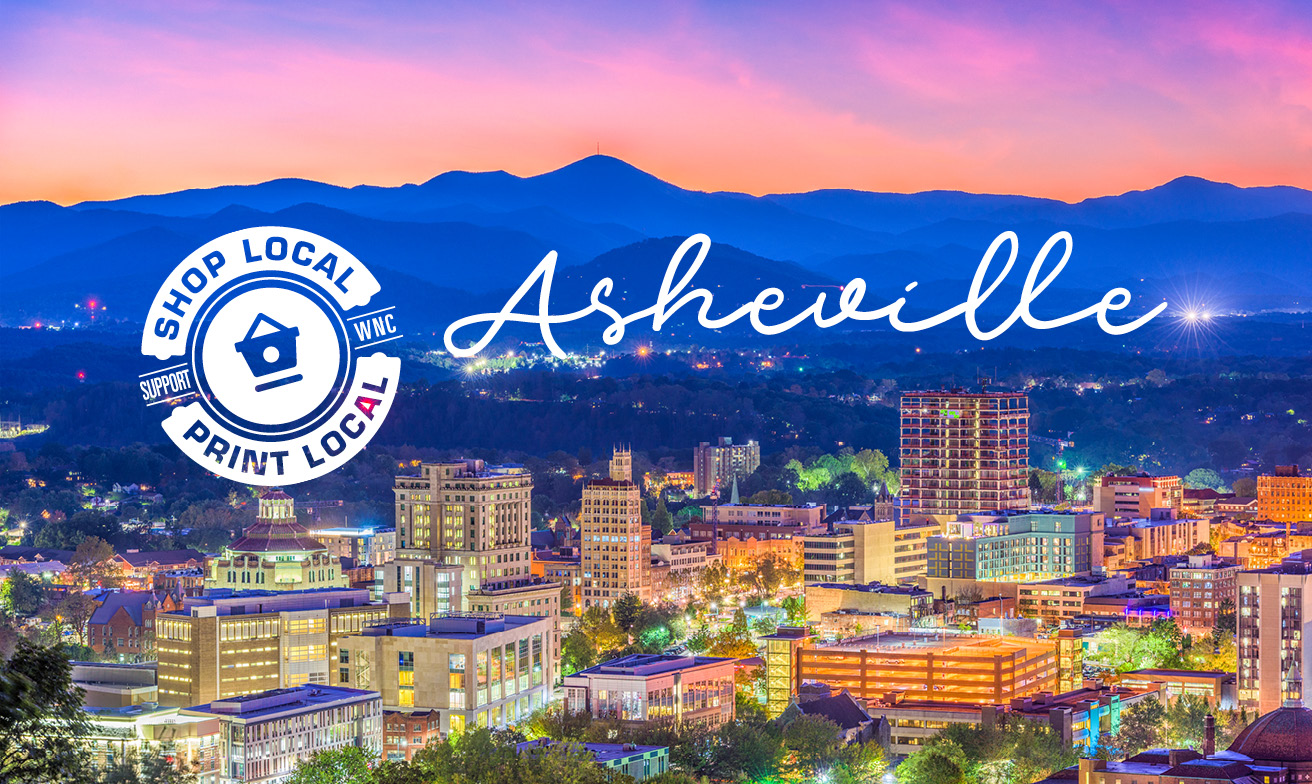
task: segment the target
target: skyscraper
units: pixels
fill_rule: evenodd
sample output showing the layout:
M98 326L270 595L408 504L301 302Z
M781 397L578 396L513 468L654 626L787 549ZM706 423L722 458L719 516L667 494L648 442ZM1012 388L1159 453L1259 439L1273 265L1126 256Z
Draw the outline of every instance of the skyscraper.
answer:
M694 449L694 489L698 494L703 495L710 493L718 486L727 487L734 478L743 479L753 473L760 464L760 447L758 442L751 440L743 444L734 444L731 438L721 437L715 445L703 441Z
M1236 577L1238 596L1236 609L1238 657L1237 689L1240 706L1256 713L1266 713L1279 708L1287 697L1285 690L1294 667L1301 672L1312 671L1312 646L1306 645L1302 635L1312 617L1312 561L1305 560L1305 552L1288 558L1279 565L1260 570L1238 572Z
M590 481L583 489L581 524L581 560L583 609L596 605L609 607L624 594L634 594L645 602L651 600L651 528L642 524L640 513L641 491L632 480L631 453L628 448L616 447L611 460L609 478Z
M1029 417L1027 396L1023 393L1005 392L906 392L901 399L901 497L906 513L952 518L961 514L1009 510L1026 510L1029 505L1028 429Z
M441 598L449 598L452 610L559 616L560 586L532 577L530 551L532 475L520 465L488 465L482 460L471 459L421 465L419 476L397 476L395 484L397 559L382 568L386 590L409 591L415 613L442 611ZM459 578L460 602L450 596L450 586L455 585L449 566L463 567ZM434 585L415 585L422 580L435 580ZM433 603L419 602L419 597L432 597Z

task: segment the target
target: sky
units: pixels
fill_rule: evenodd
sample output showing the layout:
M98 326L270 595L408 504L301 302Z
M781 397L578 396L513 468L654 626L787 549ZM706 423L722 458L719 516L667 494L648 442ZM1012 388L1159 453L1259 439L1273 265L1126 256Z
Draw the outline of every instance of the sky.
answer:
M447 170L502 170L529 177L601 150L685 188L765 193L844 188L900 192L947 189L1078 199L1148 188L1185 174L1247 186L1283 184L1312 188L1312 6L1291 3L985 2L446 3L38 2L0 1L0 203L41 198L64 203L298 176L342 185L419 183Z

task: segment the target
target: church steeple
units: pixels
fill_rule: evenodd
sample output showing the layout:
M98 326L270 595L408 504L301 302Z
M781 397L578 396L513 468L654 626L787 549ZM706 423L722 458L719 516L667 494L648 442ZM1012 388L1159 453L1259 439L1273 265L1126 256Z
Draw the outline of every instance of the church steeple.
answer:
M730 505L740 505L740 499L738 485L736 476L734 476L732 483Z

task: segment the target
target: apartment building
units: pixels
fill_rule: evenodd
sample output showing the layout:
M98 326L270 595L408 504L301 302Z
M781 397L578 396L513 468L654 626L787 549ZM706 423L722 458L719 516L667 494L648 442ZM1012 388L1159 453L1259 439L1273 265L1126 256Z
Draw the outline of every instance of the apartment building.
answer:
M609 478L590 481L583 488L580 523L581 535L582 604L584 609L595 605L609 607L622 596L631 594L646 602L651 600L651 528L642 524L640 510L641 490L632 480L631 451L617 446L610 462Z
M907 513L950 519L959 515L994 511L1027 509L1029 505L1028 429L1029 425L1028 397L1023 393L998 392L920 391L903 393L900 404L900 497Z
M387 761L411 761L415 753L424 748L429 742L441 740L440 712L434 709L413 711L393 710L384 710L384 742L383 759Z
M965 579L989 582L1028 582L1103 572L1104 517L1098 513L1047 512L1041 513L1013 513L998 515L969 515L945 524L943 534L930 536L927 541L927 574L928 578Z
M741 444L734 444L732 438L720 437L716 443L702 442L694 449L693 487L696 495L707 495L717 488L727 488L734 479L744 479L756 470L760 463L760 444L753 439Z
M1151 476L1145 473L1130 476L1103 476L1096 492L1094 508L1108 519L1127 518L1148 518L1153 509L1167 508L1179 513L1184 509L1184 486L1179 476Z
M386 710L407 711L437 710L441 733L461 733L466 727L503 727L518 722L549 701L555 675L554 618L486 613L453 613L423 621L406 619L370 626L340 641L332 683L381 693Z
M636 724L669 719L680 725L689 723L713 728L735 720L734 667L736 659L699 656L682 656L662 654L634 654L609 661L564 677L566 704L571 712L588 712L597 718L609 717Z
M1312 475L1303 475L1297 465L1277 466L1274 475L1257 476L1257 519L1288 523L1295 523L1312 520Z
M292 592L219 590L199 597L186 597L182 608L156 615L156 651L158 659L159 703L182 707L233 698L241 695L302 685L328 685L340 639L375 623L409 616L408 596L392 592L375 601L366 589L335 588Z
M354 746L363 749L369 758L380 758L383 746L382 711L380 696L374 692L320 685L279 689L227 698L184 710L181 715L217 719L220 729L221 784L273 783L285 780L300 762L309 759L319 752Z
M1238 698L1241 708L1264 714L1281 707L1287 697L1286 689L1291 671L1296 667L1299 673L1312 672L1312 646L1304 646L1303 633L1312 621L1312 559L1312 551L1304 551L1275 566L1253 571L1241 571L1236 575L1237 589Z
M1169 572L1170 607L1175 621L1184 633L1192 635L1207 635L1216 626L1218 613L1227 601L1232 612L1236 608L1238 565L1218 559L1211 555L1191 556L1185 564L1171 568Z
M874 520L863 514L855 519L834 521L832 533L802 536L803 564L803 580L808 583L863 584L873 582L896 584L911 581L927 573L929 537L940 534L943 526L929 518L913 518L900 523L893 520Z

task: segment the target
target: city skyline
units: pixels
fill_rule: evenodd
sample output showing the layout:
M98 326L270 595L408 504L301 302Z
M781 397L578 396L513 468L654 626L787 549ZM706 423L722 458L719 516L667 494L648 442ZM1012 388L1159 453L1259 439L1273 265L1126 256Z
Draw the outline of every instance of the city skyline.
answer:
M47 198L61 203L300 176L344 185L414 183L448 170L499 170L523 176L541 173L600 150L685 187L761 194L831 187L897 192L949 189L1044 196L1071 201L1156 186L1185 174L1242 185L1312 185L1304 122L1312 97L1305 71L1312 21L1297 5L1243 7L1171 4L1145 9L1103 4L1012 13L1004 6L840 4L805 11L766 5L749 17L732 8L696 3L620 11L582 4L555 11L403 8L195 6L180 11L147 3L112 6L30 3L12 7L0 32L5 66L0 81L0 164L8 173L0 202Z

